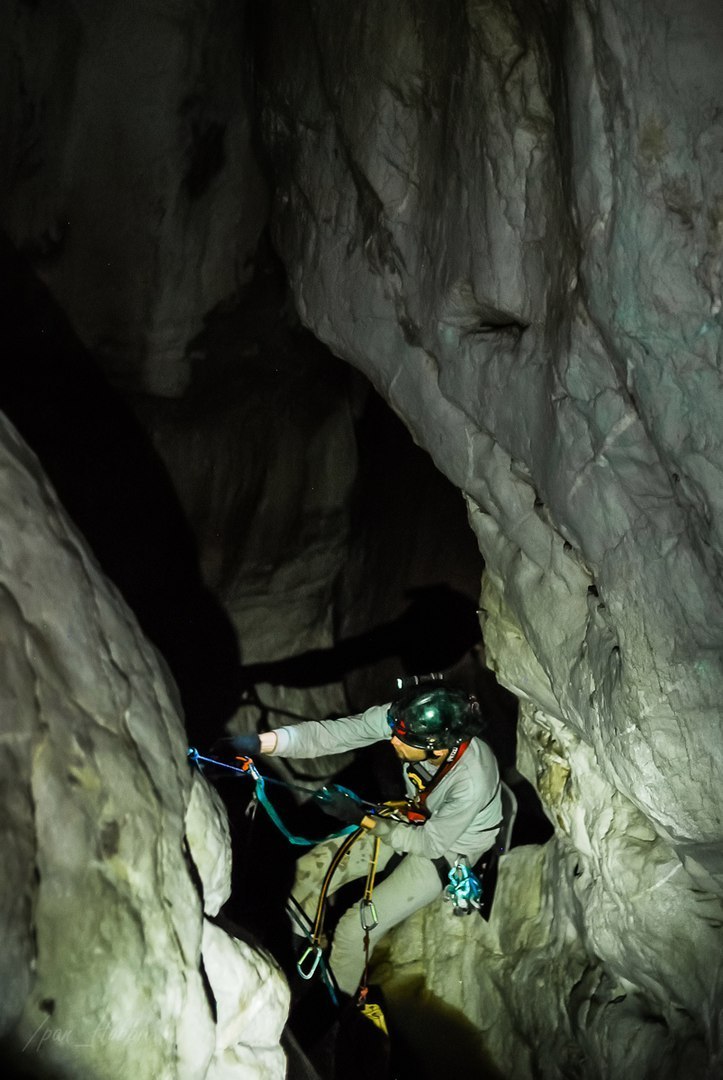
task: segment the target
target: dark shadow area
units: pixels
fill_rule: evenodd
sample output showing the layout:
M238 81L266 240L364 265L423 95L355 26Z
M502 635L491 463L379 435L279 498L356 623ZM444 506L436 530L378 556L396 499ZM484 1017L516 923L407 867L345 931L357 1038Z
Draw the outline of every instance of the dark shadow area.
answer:
M57 1070L47 1059L52 1051L52 1045L49 1050L44 1041L46 1037L52 1044L53 1040L60 1041L67 1033L49 1025L37 1032L30 1045L21 1045L17 1039L5 1039L0 1042L0 1064L3 1080L66 1080L68 1074L66 1070Z
M386 1010L394 1052L393 1063L396 1080L437 1080L441 1077L454 1076L473 1076L478 1080L504 1080L503 1076L491 1062L486 1052L481 1034L468 1019L429 991L421 978L400 980L386 989Z
M86 540L106 576L117 586L145 633L163 655L178 685L191 741L202 740L219 731L238 701L238 649L233 629L221 607L202 584L195 543L167 473L150 440L130 410L108 384L46 288L4 237L0 237L0 271L3 283L0 312L4 334L4 355L0 371L0 406L40 460L63 505Z
M297 688L320 686L339 681L356 670L398 656L404 674L442 671L457 663L482 637L475 605L471 599L443 582L408 590L411 602L400 616L359 634L346 638L330 648L311 650L287 659L244 666L241 673L242 684L246 686L263 682Z
M7 1038L0 1041L0 1064L3 1080L66 1080L68 1074L66 1070L58 1070L49 1060L52 1055L55 1044L66 1042L72 1037L72 1033L53 1025L51 1017L46 1016L47 1023L41 1023L37 1031L24 1043L14 1037Z

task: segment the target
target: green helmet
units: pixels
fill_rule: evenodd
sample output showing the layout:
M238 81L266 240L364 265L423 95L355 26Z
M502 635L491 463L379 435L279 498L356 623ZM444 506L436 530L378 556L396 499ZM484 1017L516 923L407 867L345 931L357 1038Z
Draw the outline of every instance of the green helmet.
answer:
M476 734L480 734L482 729L478 702L463 691L445 684L435 683L430 685L418 685L405 692L389 709L388 720L393 735L409 746L427 750L451 748Z

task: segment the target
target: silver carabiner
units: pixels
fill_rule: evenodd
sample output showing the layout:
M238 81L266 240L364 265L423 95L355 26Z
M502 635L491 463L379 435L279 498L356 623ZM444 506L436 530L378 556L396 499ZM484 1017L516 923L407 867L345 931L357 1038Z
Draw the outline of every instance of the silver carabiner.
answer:
M375 906L371 899L363 899L360 905L360 917L362 929L366 932L375 929L379 922Z
M244 812L244 816L254 822L259 802L255 790Z
M308 982L314 975L322 954L321 946L317 945L310 945L301 956L297 964L297 970L300 977ZM314 959L307 973L303 970L303 966L310 954L314 954Z

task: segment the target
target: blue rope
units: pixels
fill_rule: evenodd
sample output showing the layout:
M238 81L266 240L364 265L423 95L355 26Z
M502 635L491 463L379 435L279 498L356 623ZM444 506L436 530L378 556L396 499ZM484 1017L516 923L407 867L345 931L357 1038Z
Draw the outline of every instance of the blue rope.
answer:
M244 777L250 776L254 779L256 787L255 792L258 801L264 808L272 821L288 841L294 845L313 846L322 842L350 834L358 829L358 825L349 825L339 831L330 834L320 839L309 839L292 834L286 827L268 798L265 791L265 781L250 758L246 759L248 763L246 768L235 766L202 755L192 746L187 752L187 758L203 772L202 763L206 763L227 769ZM351 792L346 792L355 798Z

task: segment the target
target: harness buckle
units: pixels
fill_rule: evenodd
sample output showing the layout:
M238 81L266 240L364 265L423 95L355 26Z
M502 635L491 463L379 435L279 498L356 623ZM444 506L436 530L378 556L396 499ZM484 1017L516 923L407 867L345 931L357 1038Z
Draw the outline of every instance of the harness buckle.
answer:
M315 973L322 955L322 950L319 944L311 944L305 951L299 959L297 965L297 970L300 977L308 982L313 977ZM314 957L307 972L304 969L304 965L311 954Z
M360 917L362 929L366 932L375 929L379 922L377 912L373 900L369 899L363 899L360 904Z

